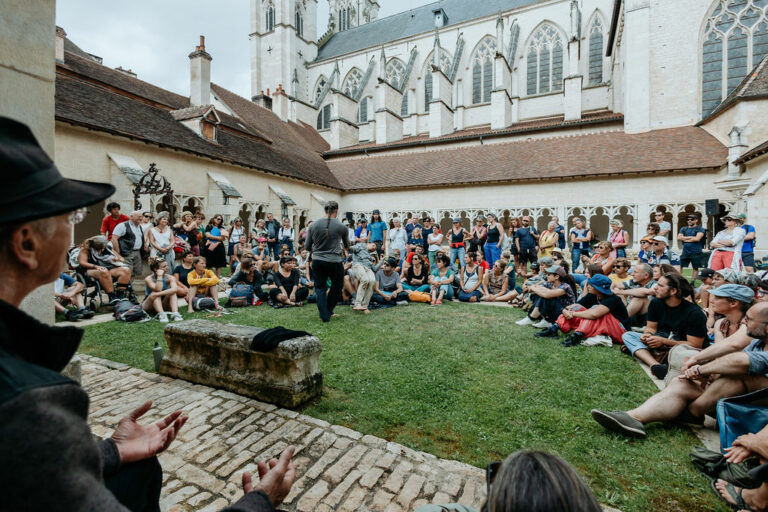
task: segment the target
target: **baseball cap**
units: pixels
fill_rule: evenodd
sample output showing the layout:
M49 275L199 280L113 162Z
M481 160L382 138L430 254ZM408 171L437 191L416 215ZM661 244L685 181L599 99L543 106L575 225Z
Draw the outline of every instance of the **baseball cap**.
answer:
M663 242L666 244L668 243L668 239L667 238L663 236L657 235L652 238L653 241L659 242Z
M698 276L700 279L704 279L713 277L715 273L714 269L708 268L704 268L699 271Z
M461 218L457 217L455 217L451 220L453 220L453 223L462 223Z
M546 268L545 272L549 274L556 274L561 277L565 277L567 274L563 268L561 266L557 265L553 265Z
M746 286L735 284L724 284L717 288L710 289L709 291L710 295L732 299L749 304L754 301L754 293L752 289Z

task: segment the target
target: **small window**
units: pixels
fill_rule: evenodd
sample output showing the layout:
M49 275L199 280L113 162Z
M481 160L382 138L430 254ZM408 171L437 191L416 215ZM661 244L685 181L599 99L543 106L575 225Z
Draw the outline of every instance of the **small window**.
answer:
M330 128L330 123L331 105L329 104L323 107L320 111L317 118L317 130L326 130Z
M359 111L359 123L367 123L369 120L369 106L370 98L363 98L360 104Z
M295 25L296 31L298 36L303 37L303 17L300 11L297 10L295 14Z
M275 10L274 6L270 3L267 7L265 14L265 28L267 32L274 30L275 20Z
M409 111L408 113L409 108L408 99L409 91L405 91L403 95L403 97L401 107L401 117L405 117L408 116Z

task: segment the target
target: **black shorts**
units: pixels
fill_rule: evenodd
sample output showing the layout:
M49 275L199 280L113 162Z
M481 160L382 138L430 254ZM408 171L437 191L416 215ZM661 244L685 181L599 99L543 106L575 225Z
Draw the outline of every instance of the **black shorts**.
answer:
M531 248L529 249L520 249L519 256L519 261L522 266L528 263L532 263L538 261L538 254L536 248Z
M755 266L754 259L754 252L750 252L748 253L742 253L741 258L742 256L742 261L744 266L750 267L754 267Z
M692 268L697 269L701 268L705 266L703 262L703 253L693 254L689 254L683 253L680 258L681 268L687 268L690 262Z

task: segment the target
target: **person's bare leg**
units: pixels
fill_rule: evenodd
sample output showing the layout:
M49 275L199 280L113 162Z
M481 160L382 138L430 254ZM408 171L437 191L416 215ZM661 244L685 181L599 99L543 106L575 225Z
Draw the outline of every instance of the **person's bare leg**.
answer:
M64 314L65 313L68 311L65 307L58 302L54 301L54 308L56 313L60 313Z
M436 300L441 301L442 301L443 298L445 294L445 291L441 288L439 291L439 293Z
M157 297L152 301L152 305L157 313L162 313L164 312L163 305L163 301L161 297Z
M186 297L189 291L189 287L177 282L177 294L176 292L177 297L184 298Z
M541 314L538 306L537 306L533 308L534 309L530 312L529 317L532 319L537 319L541 317Z
M661 421L674 419L682 413L691 401L693 401L701 395L702 391L701 387L696 384L684 379L674 379L665 389L653 395L637 408L627 411L629 415L645 424L654 421Z
M644 349L641 349L636 351L633 355L642 362L649 366L649 367L655 365L660 363L652 356L648 350Z
M165 300L165 304L167 308L169 308L171 312L176 313L178 312L178 298L176 294L172 294L168 296L167 296Z
M637 314L642 311L644 301L646 300L636 297L632 297L629 302L627 306L627 313L629 317L631 317Z
M197 293L197 286L190 286L188 290L187 297L186 296L187 306L187 312L189 313L193 313L194 311L192 306L193 300Z
M717 402L720 399L744 394L751 390L744 380L737 378L721 377L712 382L701 395L694 400L689 406L691 413L697 416L702 416L705 414L714 414Z
M131 270L127 267L118 267L111 270L110 273L112 276L117 278L117 283L125 285L129 284L131 279Z

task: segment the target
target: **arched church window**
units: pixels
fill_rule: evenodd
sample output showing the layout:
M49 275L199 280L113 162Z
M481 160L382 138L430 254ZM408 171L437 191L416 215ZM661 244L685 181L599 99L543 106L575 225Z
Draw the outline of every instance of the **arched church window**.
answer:
M403 95L401 106L401 117L405 117L408 116L409 112L409 105L408 101L409 91L405 91Z
M295 15L295 25L296 31L298 36L303 37L303 30L304 26L303 17L301 11L297 9Z
M546 23L537 29L531 38L527 50L527 93L531 95L562 91L563 87L563 42L559 31L552 24Z
M350 97L354 98L357 94L361 83L363 78L362 72L358 68L353 68L348 74L344 81L342 88L343 92Z
M353 11L351 7L345 7L340 9L338 13L339 23L339 31L344 31L350 29L352 26L353 15Z
M366 123L369 121L372 108L372 98L366 97L361 100L359 110L359 123Z
M595 16L589 28L589 84L592 85L600 84L604 81L603 74L603 25L599 16Z
M702 46L702 116L708 116L768 53L768 0L716 0L710 16L706 24Z
M425 94L425 110L429 111L430 107L429 105L433 98L432 93L433 88L432 85L432 70L431 66L433 62L433 56L434 52L433 51L427 59L427 65L424 76L425 88L424 90ZM452 58L449 53L441 48L439 58L440 69L447 74L452 66Z
M267 5L265 12L265 30L268 32L274 30L275 20L275 10L274 6L270 1Z
M491 94L493 79L493 62L496 52L496 39L490 36L486 36L478 46L473 54L471 62L472 62L473 77L472 86L472 103L475 104L491 101Z
M317 130L325 130L330 128L331 105L329 104L323 107L320 111L317 118Z
M321 76L318 80L315 88L314 97L315 101L317 101L322 93L327 83L327 80L325 76Z
M387 63L385 73L386 71L386 78L392 86L398 89L402 88L402 82L406 69L405 64L400 59L394 58Z

